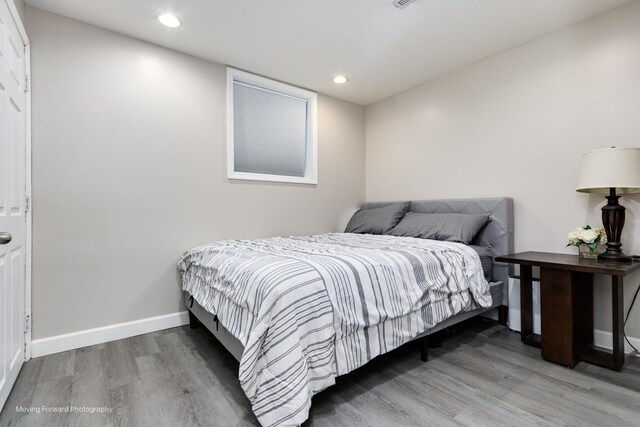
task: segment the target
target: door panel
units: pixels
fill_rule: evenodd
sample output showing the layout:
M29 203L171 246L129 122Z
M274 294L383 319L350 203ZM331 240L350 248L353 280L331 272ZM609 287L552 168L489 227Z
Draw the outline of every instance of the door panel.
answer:
M10 172L11 176L10 203L10 211L12 216L20 216L23 220L24 214L23 205L25 198L25 187L24 172L25 166L24 157L25 147L21 140L22 134L21 130L25 124L21 123L24 115L11 97L7 111L10 155Z
M0 0L0 232L9 233L12 237L8 243L0 244L0 407L3 406L24 361L24 298L26 230L25 203L26 188L25 183L25 156L26 148L25 133L26 127L24 81L24 46L17 28L11 16L5 0Z
M6 142L6 122L5 117L6 95L6 91L3 83L5 79L0 78L0 172L0 217L6 216L8 208L7 204L9 188L9 174L4 172L8 169L9 165L7 153L8 148Z
M5 297L7 293L7 285L6 280L7 274L6 261L7 255L0 252L0 306L4 308L7 304L5 302ZM0 398L4 396L5 389L10 386L8 383L8 363L6 363L5 358L4 344L0 344L0 393L1 391ZM4 322L0 327L0 343L6 343L7 328L4 323L5 320L4 316L0 319ZM1 403L4 403L4 400L0 400Z
M7 338L8 346L9 371L15 370L17 364L21 365L23 361L24 341L24 310L17 309L24 306L24 297L23 293L24 285L24 265L23 246L11 252L11 266L10 271L12 275L9 287L10 293L9 303L13 309L10 315L11 319L7 326L11 334Z

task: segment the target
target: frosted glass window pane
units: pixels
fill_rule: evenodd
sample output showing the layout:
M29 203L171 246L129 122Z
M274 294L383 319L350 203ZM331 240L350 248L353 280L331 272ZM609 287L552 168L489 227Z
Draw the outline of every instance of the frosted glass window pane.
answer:
M234 170L240 172L301 177L305 176L306 145L307 139L307 100L286 95L238 82L234 82L233 96L234 102Z

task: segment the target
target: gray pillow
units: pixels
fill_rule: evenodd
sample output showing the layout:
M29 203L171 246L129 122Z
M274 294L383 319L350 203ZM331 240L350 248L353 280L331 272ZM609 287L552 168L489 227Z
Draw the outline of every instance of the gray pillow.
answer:
M471 243L475 237L486 224L489 220L489 215L455 214L435 214L409 212L396 227L388 233L392 235L457 242L467 244Z
M355 212L349 222L345 230L346 233L377 234L386 234L396 226L406 213L409 207L409 202L397 202L382 207L362 209Z

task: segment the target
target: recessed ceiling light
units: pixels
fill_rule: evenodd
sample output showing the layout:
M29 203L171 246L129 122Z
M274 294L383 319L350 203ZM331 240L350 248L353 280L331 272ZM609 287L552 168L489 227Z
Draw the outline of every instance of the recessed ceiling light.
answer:
M182 24L180 20L175 16L167 13L168 14L162 14L158 16L158 20L164 25L171 28L175 28L180 26Z
M338 75L333 78L333 82L337 84L345 84L349 80L346 76L340 75Z

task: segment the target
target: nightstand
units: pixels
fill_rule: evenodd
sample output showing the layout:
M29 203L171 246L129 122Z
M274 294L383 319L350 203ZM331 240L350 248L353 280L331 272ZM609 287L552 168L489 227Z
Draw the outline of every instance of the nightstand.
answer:
M623 277L640 268L640 262L620 263L585 259L581 259L576 255L572 255L538 252L524 252L496 257L496 261L520 265L521 312L521 338L524 343L540 347L543 358L572 368L581 360L617 370L621 369L624 363L623 296ZM611 276L613 325L613 350L604 349L593 344L593 274L602 274ZM540 268L541 335L533 334L532 294L532 270L534 266Z

